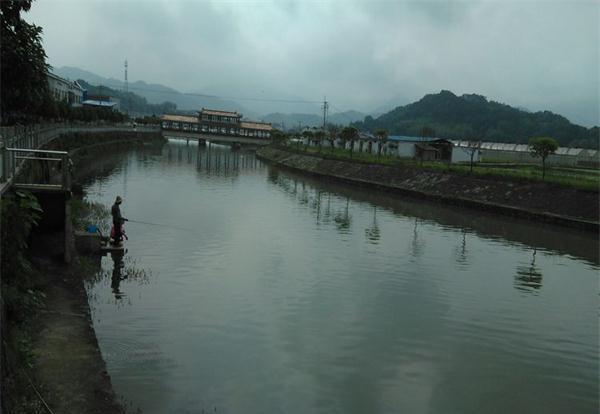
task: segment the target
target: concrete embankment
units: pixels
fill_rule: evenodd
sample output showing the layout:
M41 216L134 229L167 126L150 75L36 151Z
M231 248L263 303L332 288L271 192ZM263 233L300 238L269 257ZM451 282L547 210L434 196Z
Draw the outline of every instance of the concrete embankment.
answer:
M109 131L87 132L76 132L63 134L49 144L46 149L68 151L70 157L74 164L73 173L73 177L76 182L80 179L94 174L99 167L99 163L109 155L113 153L131 148L136 148L147 145L159 145L167 141L158 130L154 131L130 131Z
M481 177L398 165L388 166L343 160L329 159L324 156L304 154L273 147L265 147L257 151L257 157L283 167L320 177L395 193L456 205L534 220L542 221L596 232L600 229L599 218L598 192L582 190L548 183L512 179L501 177Z

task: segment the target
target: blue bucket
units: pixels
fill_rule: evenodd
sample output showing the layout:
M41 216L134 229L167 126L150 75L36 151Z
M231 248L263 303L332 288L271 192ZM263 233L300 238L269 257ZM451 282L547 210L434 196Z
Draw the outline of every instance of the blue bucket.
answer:
M86 227L86 231L89 233L96 233L98 229L97 226L91 224Z

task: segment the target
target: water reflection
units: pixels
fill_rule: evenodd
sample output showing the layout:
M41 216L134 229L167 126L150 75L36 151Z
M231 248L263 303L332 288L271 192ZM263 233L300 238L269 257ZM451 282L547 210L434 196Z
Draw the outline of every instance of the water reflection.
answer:
M89 290L101 319L96 328L117 391L133 397L147 413L198 412L200 406L227 413L433 412L474 413L484 411L524 413L596 412L597 376L597 266L592 260L599 243L594 238L550 227L315 180L257 163L248 153L169 142L160 157L133 155L122 162L128 163L128 214L145 215L136 219L179 226L131 226L130 250L121 269L111 257L103 261L106 276ZM122 186L123 170L120 166L109 180L91 189L109 202L114 191ZM149 287L128 270L128 257L139 261L134 267L159 271L162 277ZM117 358L123 348L152 351L127 353L127 360ZM535 275L544 273L544 290L528 286L543 281ZM125 313L117 302L136 301ZM520 287L536 292L536 296L520 294ZM174 159L168 162L168 147ZM180 149L184 159L176 160Z
M127 279L127 274L123 275L124 262L123 261L124 251L115 251L110 253L111 258L113 262L113 267L111 281L111 288L114 295L117 301L122 299L124 295L120 290L120 285L121 281Z
M193 146L188 147L188 156L191 162L195 161L196 168L198 172L205 172L227 176L237 176L243 171L261 170L266 166L250 152L245 150L238 150L232 151L229 147L210 143L204 145L201 144L196 147L196 151L193 150Z
M300 184L302 191L299 201L306 205L310 200L309 191L325 193L337 198L343 197L346 202L346 207L343 215L352 213L348 210L349 200L359 203L366 203L391 212L400 218L411 217L414 221L412 243L417 252L421 250L421 243L418 239L419 223L435 223L457 232L460 238L456 261L462 264L468 252L467 245L467 233L495 240L505 240L511 242L581 258L595 266L600 265L600 253L597 235L591 232L583 232L578 230L497 215L464 208L457 208L420 200L391 195L376 191L365 191L354 186L339 184L329 181L321 181L289 171L278 175L278 167L268 165L269 173L272 177L270 181L276 183L287 195L297 196L296 188ZM347 222L344 230L350 229Z
M347 196L345 206L341 212L336 213L334 220L336 224L337 230L342 234L346 234L350 233L352 222L352 217L349 212L349 206L350 200Z
M378 244L381 237L381 233L379 227L377 223L377 207L373 207L373 220L371 226L365 229L365 236L371 244Z
M537 249L533 248L532 257L531 263L527 266L517 266L517 272L515 276L515 288L524 291L530 292L534 292L542 287L542 279L543 277L539 267L536 266L536 257Z
M463 267L467 266L469 262L467 256L468 251L466 242L467 230L463 228L460 233L461 235L459 239L459 244L455 248L455 253L456 263Z
M412 234L412 238L410 240L410 254L411 258L417 258L423 255L425 244L425 240L420 238L419 233L419 219L415 217L414 220L414 225Z

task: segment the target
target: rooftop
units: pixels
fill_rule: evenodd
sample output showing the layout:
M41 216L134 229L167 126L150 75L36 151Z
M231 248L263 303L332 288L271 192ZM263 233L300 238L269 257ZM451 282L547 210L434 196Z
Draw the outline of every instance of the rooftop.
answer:
M389 137L388 135L388 140L394 141L413 142L424 142L435 141L439 139L440 138L432 137L420 137L408 136L394 135L390 135Z
M243 121L240 123L240 127L243 128L253 129L260 130L271 131L273 128L271 124L270 123L266 123L247 121Z
M243 115L236 112L225 111L210 109L203 108L198 112L201 114L214 115L221 116L225 116L241 118L242 116Z
M81 103L84 105L96 106L105 107L112 107L118 104L117 103L117 102L104 101L98 100L86 100Z
M82 91L84 90L81 86L77 81L72 81L68 79L63 78L51 72L47 72L47 76L56 80L63 83L67 84L72 87L79 89Z
M165 114L161 116L161 120L179 122L198 123L198 118L194 116L174 115L169 114Z
M452 140L451 142L458 147L469 147L472 145L480 145L481 150L497 150L502 151L525 152L531 152L530 148L528 144L505 143L489 142L483 142L479 143L475 141L472 142L464 140ZM595 157L598 151L597 150L577 148L563 147L559 147L554 154L558 155L581 156Z

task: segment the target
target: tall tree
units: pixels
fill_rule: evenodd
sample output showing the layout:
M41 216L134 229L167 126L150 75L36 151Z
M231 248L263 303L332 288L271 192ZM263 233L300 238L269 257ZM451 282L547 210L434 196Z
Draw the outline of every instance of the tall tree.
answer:
M271 138L273 143L277 145L286 145L288 137L285 133L280 130L276 129L274 129L271 134Z
M306 130L302 132L302 135L307 141L305 148L306 151L310 145L311 141L313 137L313 133L311 131L307 130Z
M358 138L359 134L357 129L354 127L346 127L342 130L341 134L343 141L346 142L346 141L350 142L350 158L354 157L353 156L353 153L354 141Z
M377 137L378 143L378 159L380 158L381 152L383 146L387 140L388 135L388 131L384 129L377 129L375 132L375 136Z
M333 153L336 139L337 139L338 132L338 128L334 125L331 125L329 128L329 136L331 148L331 152Z
M30 10L33 0L1 0L0 5L1 35L0 60L0 79L1 83L0 106L0 114L2 123L8 123L17 118L23 118L31 120L32 116L42 115L44 110L52 101L47 80L47 73L50 67L46 61L47 56L43 48L41 38L42 28L33 24L29 24L21 17L21 13Z
M542 159L542 179L545 180L545 164L547 157L551 154L555 153L558 148L558 142L552 138L546 137L536 137L530 139L529 144L531 155L534 157L538 157Z
M326 134L325 134L324 130L317 130L314 134L314 136L318 143L318 151L321 152L322 146L322 142L325 138Z
M474 158L475 156L480 150L482 142L480 141L468 141L468 145L469 146L461 148L470 156L470 172L474 171L473 170L474 164Z

